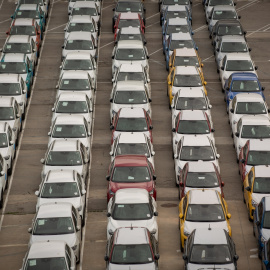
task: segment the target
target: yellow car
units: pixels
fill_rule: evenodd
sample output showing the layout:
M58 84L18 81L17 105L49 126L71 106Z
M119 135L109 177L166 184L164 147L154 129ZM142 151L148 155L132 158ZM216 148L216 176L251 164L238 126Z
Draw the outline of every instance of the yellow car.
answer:
M194 190L190 190L186 195L180 202L179 207L179 217L180 239L180 248L182 252L184 249L184 245L185 241L194 229L201 228L219 228L225 229L231 237L231 229L229 221L232 215L228 213L226 200L225 201L217 190L209 189L196 189Z
M167 90L167 94L169 97L169 108L170 108L172 100L174 96L178 91L180 89L203 89L207 96L207 92L205 86L208 82L204 81L203 73L195 66L177 66L172 69L167 78L167 83L168 85Z
M201 59L198 54L197 50L196 50L192 48L182 48L180 49L174 49L174 50L169 59L169 71L170 73L172 69L177 66L197 66L200 70L202 73L202 69L204 65L201 61Z
M253 219L253 213L255 209L256 205L258 205L263 197L265 196L269 196L270 194L270 167L267 165L262 165L258 166L253 166L250 170L248 174L246 176L243 183L243 198L248 210L248 216L250 221L254 220Z

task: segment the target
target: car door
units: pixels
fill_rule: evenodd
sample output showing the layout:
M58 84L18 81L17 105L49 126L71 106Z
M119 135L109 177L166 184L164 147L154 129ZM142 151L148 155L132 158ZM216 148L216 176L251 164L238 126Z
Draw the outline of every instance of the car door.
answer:
M258 204L257 211L257 221L259 221L259 222L257 225L256 223L253 225L254 227L255 238L258 239L259 239L260 236L261 238L261 232L263 220L263 205L262 201ZM255 217L254 222L256 219Z
M249 147L250 141L247 141L247 142L243 148L240 152L239 157L239 167L240 173L242 180L243 182L244 180L244 179L246 172L246 166L248 157Z
M242 126L242 119L240 119L237 123L236 128L233 132L234 138L234 143L236 149L237 146L238 138L240 137ZM238 136L238 137L236 136L237 134Z
M18 138L19 134L21 128L22 116L21 110L16 100L14 102L15 117L13 118L15 119L14 124L14 128L16 128L16 139Z
M3 193L6 188L7 174L7 170L5 170L4 161L4 160L1 154L0 155L0 178L1 186L3 191ZM1 196L0 199L2 199ZM1 189L0 191L1 193ZM3 195L2 193L1 195Z
M9 147L8 148L8 155L12 156L11 157L12 160L14 158L15 148L15 135L13 131L11 129L9 125L8 126L7 131L8 143Z
M82 161L83 165L83 175L85 182L86 180L86 178L88 174L88 168L89 160L87 156L87 152L85 147L80 141L80 151L82 156L83 162Z
M85 211L86 199L86 194L85 196L86 189L84 181L83 182L79 173L77 173L77 180L81 196L80 197L83 213L83 215L85 215Z
M82 239L81 238L81 223L80 218L78 214L78 213L74 207L73 205L72 207L72 219L74 224L74 228L76 232L76 236L79 246L80 244Z
M249 173L245 179L244 184L244 197L246 202L247 208L248 206L249 202L249 198L251 203L252 186L253 184L254 172L254 168L252 168ZM251 191L246 190L247 187L250 187Z

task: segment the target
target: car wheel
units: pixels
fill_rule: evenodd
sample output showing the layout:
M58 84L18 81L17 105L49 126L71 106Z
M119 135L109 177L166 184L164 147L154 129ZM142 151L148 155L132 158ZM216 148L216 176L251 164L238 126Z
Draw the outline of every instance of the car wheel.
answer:
M242 187L243 195L243 201L246 205L246 200L245 200L243 188Z
M253 222L252 218L250 216L250 206L248 209L248 218L250 222Z
M1 193L0 207L1 210L3 206L3 190Z
M84 227L85 226L85 209L84 211L84 216L82 217L81 218L81 226Z
M7 174L10 175L12 174L12 170L13 166L12 160L11 158L10 166L7 171Z
M219 69L217 69L217 73L221 72L219 70Z
M79 251L78 258L76 258L76 264L79 264L80 262L80 245L79 247Z
M114 33L114 19L112 19L112 33Z
M259 259L263 260L262 259L262 250L259 246L258 251L258 255ZM255 237L255 234L254 235Z
M212 35L210 33L209 38L210 39L212 39ZM213 43L212 44L213 46Z
M5 189L6 191L8 189L9 183L9 179L7 175L7 177Z
M178 189L178 197L181 202L181 193L179 187Z
M168 107L170 111L171 109L171 107L170 100L169 98L169 102Z
M182 242L181 231L180 233L180 249L182 253L184 252L184 248L182 246ZM180 228L180 227L179 226L179 228Z

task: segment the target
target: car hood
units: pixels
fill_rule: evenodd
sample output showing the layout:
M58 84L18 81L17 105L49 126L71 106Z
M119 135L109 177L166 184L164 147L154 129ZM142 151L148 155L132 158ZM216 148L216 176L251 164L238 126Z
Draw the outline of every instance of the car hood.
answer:
M132 183L127 183L129 182L122 183L110 182L110 186L113 193L114 191L114 194L117 190L125 188L139 188L146 189L148 191L152 190L153 186L153 184L151 180L150 182L146 182Z
M187 266L187 270L195 270L214 269L218 269L235 270L236 269L234 264L233 263L227 264L196 264L188 263Z
M123 265L117 264L109 264L108 270L153 270L158 269L155 267L155 263L153 262L154 263L140 264L135 265L133 264L129 265L127 264Z
M37 242L45 242L49 240L52 241L56 241L54 240L60 241L64 241L71 247L75 245L76 241L76 234L74 233L70 234L54 235L31 235L30 242L31 244Z

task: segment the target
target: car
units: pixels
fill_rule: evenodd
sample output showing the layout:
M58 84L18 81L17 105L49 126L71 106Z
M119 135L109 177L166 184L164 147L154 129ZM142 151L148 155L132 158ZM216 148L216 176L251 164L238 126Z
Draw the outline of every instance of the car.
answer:
M244 115L261 115L268 116L269 110L267 105L262 96L251 92L252 93L239 93L235 92L238 94L235 95L231 101L230 101L228 110L229 114L229 122L232 130L234 129L234 125L236 125L240 118ZM234 92L232 94L236 93Z
M59 140L65 138L67 138L71 140L77 140L81 141L86 148L89 157L90 153L91 135L91 127L90 125L82 115L66 114L62 114L58 116L57 116L53 122L48 133L49 139L48 146L55 140Z
M19 18L13 20L9 29L6 33L8 35L27 35L31 36L34 41L36 43L38 55L39 56L41 46L41 42L42 34L40 27L37 22L33 19L29 18Z
M128 27L122 27L117 33L117 35L115 39L115 45L116 43L117 45L118 41L125 40L138 40L142 41L145 46L147 43L145 36L140 29L141 28L134 27L130 27L130 26Z
M179 206L179 218L180 240L180 248L183 253L184 250L185 242L194 229L203 228L217 228L224 229L231 237L231 228L229 220L232 214L228 213L228 209L227 204L225 200L218 191L211 189L195 189L189 191L184 198L180 201Z
M79 32L75 31L70 33L67 39L65 39L64 43L62 46L62 61L64 60L69 52L86 52L91 54L96 60L97 58L97 46L95 42L94 36L91 33L87 32Z
M151 119L148 113L142 108L122 108L115 114L110 127L112 131L111 145L113 142L120 133L122 134L126 132L130 133L131 132L136 134L140 133L144 133L145 134L150 138L151 142L153 142L152 131L153 128Z
M66 71L77 71L81 70L83 71L87 71L92 79L96 90L97 86L97 76L96 72L97 68L95 59L92 55L91 53L82 51L77 51L75 52L68 52L60 67L61 71L60 72L60 76Z
M29 242L29 247L34 243L44 241L55 241L64 239L67 243L73 250L76 257L76 262L79 263L80 261L80 256L82 237L81 219L78 211L71 203L65 202L56 202L52 203L47 203L40 206L34 218L32 223L32 227L27 230L31 234Z
M266 141L268 141L270 137L270 121L268 117L263 115L245 115L241 117L237 123L233 128L233 135L235 150L236 150L237 160L238 160L240 150L244 146L248 139L251 141L255 140L257 141L262 139L266 139Z
M202 110L206 112L209 118L211 118L211 110L212 106L210 103L209 99L206 95L204 89L193 88L191 89L182 89L178 90L172 100L171 108L172 110L172 117L176 117L180 111L189 110Z
M47 269L76 269L76 258L72 249L67 245L65 241L46 241L33 243L29 248L23 260L23 264L21 270L30 270L37 267L38 269L42 268Z
M169 59L175 49L192 48L196 50L198 50L198 48L192 37L193 36L189 33L173 33L171 34L170 34L167 40L165 51L166 69L169 70Z
M262 139L260 140L247 140L246 144L243 147L240 151L239 156L239 171L241 178L242 181L244 181L247 173L249 172L252 167L253 166L264 165L268 165L270 162L270 142L267 140Z
M108 221L107 222L107 239L109 239L116 229L129 226L132 222L132 226L137 227L144 227L148 229L152 235L154 235L158 242L158 229L157 218L158 214L157 209L157 205L155 200L145 189L127 188L118 190L108 203L107 212Z
M170 55L169 62L169 72L171 72L173 68L174 68L177 66L194 66L198 67L201 72L204 65L201 60L201 59L198 54L197 51L192 48L182 48L180 49L174 49L172 54Z
M68 12L71 12L73 7L74 7L74 4L78 1L73 0L69 0L68 8ZM98 11L101 12L101 1L99 0L88 0L93 2L96 3L97 7L98 7Z
M7 163L5 159L0 152L0 209L2 209L4 205L4 192L8 187L8 168Z
M269 260L270 256L269 252L270 248L270 242L269 240L265 243L264 248L264 249L262 253L262 261L261 265L263 270L269 270L270 268Z
M15 142L16 146L18 145L19 135L20 132L22 128L22 112L21 107L18 103L14 97L4 96L0 96L0 122L3 123L7 122L15 133Z
M248 212L248 217L250 221L252 221L255 208L260 202L263 197L265 196L269 196L270 194L270 176L269 178L270 169L269 165L256 165L258 166L253 166L247 174L243 183L243 200L246 205Z
M54 170L67 169L76 170L81 176L84 179L85 183L88 175L89 164L90 160L87 156L87 151L85 147L79 140L74 140L63 139L59 140L56 140L51 143L46 152L44 158L42 158L40 162L44 165L41 173L41 177L43 180L45 176L50 170Z
M145 67L139 64L123 64L118 68L117 68L113 78L111 82L115 85L120 81L143 81L147 88L148 95L151 96L151 87L149 74L149 70Z
M159 0L159 5L160 17L160 21L161 21L165 11L168 6L181 5L183 5L187 6L189 11L192 11L191 7L192 3L192 1L188 0Z
M211 120L208 116L206 112L199 110L185 110L178 113L178 115L172 115L172 140L173 150L177 145L177 144L184 135L185 137L190 136L196 135L198 139L202 137L209 137L215 143L214 135L214 131L213 124Z
M203 189L201 188L217 190L223 198L224 196L223 189L224 183L221 179L220 173L219 173L218 169L214 163L200 161L196 163L187 162L183 168L179 176L179 199L181 200L186 195L188 191L196 189Z
M158 249L158 243L153 235L149 231L147 228L138 227L134 227L130 227L120 228L116 230L107 242L106 251L104 258L106 262L106 270L119 268L119 264L124 270L135 266L147 270L158 270L158 262L159 258Z
M230 269L237 270L237 261L239 257L236 253L235 245L232 239L229 235L226 230L219 228L211 228L209 225L209 228L198 228L193 231L188 238L185 245L185 250L183 256L185 263L185 269L192 269L196 270L203 269L211 269L212 266L217 267L221 269Z
M217 152L217 150L213 142L210 138L205 136L201 137L194 135L187 136L183 136L179 141L177 145L174 149L174 156L175 178L175 182L177 187L179 184L179 176L184 166L188 162L198 164L198 161L202 161L214 163L220 173L220 168L218 160L220 156Z
M30 0L17 0L19 1L15 2L16 6L16 8L20 6L22 4L36 4L40 5L40 6L46 17L47 19L49 11L50 0L44 0L46 1L40 0L34 0L36 1Z
M229 78L232 73L236 72L245 72L252 73L256 76L257 76L257 72L256 71L258 68L254 63L252 60L250 55L234 53L231 53L231 54L224 56L220 69L219 73L223 92L225 91L225 87L227 87L226 82Z
M263 197L259 203L255 208L253 216L253 233L257 241L258 251L258 255L261 260L262 258L262 253L265 248L265 243L269 240L270 236L270 226L269 222L270 208L270 198L268 194L267 196Z
M26 54L14 53L9 53L7 54L2 54L2 56L0 62L0 74L19 74L23 79L26 84L27 88L27 97L29 98L31 94L31 88L33 83L34 69L34 68L27 55Z
M95 90L95 85L92 79L87 71L81 71L77 70L79 71L64 71L60 77L59 78L58 84L56 85L57 93L57 97L62 93L73 91L77 92L78 93L85 93L88 97L89 99L93 99L93 93L96 89Z
M116 41L117 35L120 29L123 28L130 27L139 28L142 34L146 33L145 32L145 28L143 20L140 15L141 14L135 13L127 12L125 13L119 13L119 14L116 21L115 20L115 24L112 29L114 34L114 41Z
M125 64L140 64L144 67L149 68L148 60L149 58L147 49L144 45L142 41L138 40L120 40L116 45L113 50L112 55L112 76L113 78L116 71L116 70L120 65Z
M111 146L110 157L111 155L111 162L113 161L116 156L127 155L145 155L154 168L154 156L155 154L153 146L150 139L146 134L142 133L137 133L129 132L131 133L125 132L127 133L120 133L116 138Z
M84 117L88 123L92 126L93 110L93 100L88 98L88 96L84 93L74 92L76 91L72 92L67 91L60 94L57 98L52 109L53 112L52 121L53 122L57 116L64 114L80 115L84 116Z
M11 53L22 53L27 55L33 67L34 66L36 65L38 60L37 55L37 46L32 37L28 35L11 35L13 36L8 36L2 49L0 49L0 52L2 52L6 54Z
M215 56L217 65L217 73L220 70L224 56L228 55L232 53L238 53L245 54L249 55L251 48L249 48L247 43L244 37L242 36L234 36L224 35L226 36L222 36L216 44L214 51Z
M107 192L107 203L114 196L117 190L128 188L141 188L146 190L156 201L156 188L155 183L156 177L154 169L151 163L148 161L146 156L142 155L123 155L119 156L116 156L114 160L111 163L108 170L108 174L105 179L108 181Z
M85 219L86 197L86 188L85 184L83 180L77 171L73 170L53 170L48 172L40 184L38 190L34 192L37 197L36 212L38 212L40 206L48 203L63 202L68 202L72 204L78 211L80 215L81 219L82 226L86 225L85 224Z
M111 105L110 110L110 118L111 122L114 116L119 110L119 109L124 107L127 108L141 108L145 109L150 116L151 118L151 107L150 102L152 101L148 94L147 89L143 81L119 81L113 88L110 97L110 101Z
M204 79L203 73L195 66L177 66L173 69L172 69L167 78L167 96L169 96L169 109L171 108L172 100L175 95L178 91L178 90L189 89L189 90L194 89L200 89L204 90L204 91L207 96L207 92L205 86L207 83Z
M88 15L74 15L68 22L65 28L64 27L65 35L65 39L67 39L71 32L78 32L89 33L94 37L95 43L93 44L97 45L97 43L99 32L98 27L96 23L92 17Z
M211 32L213 28L217 21L224 19L229 19L227 20L234 19L236 20L241 18L241 16L238 16L234 6L226 5L225 6L221 5L217 5L213 7L207 19L208 27L209 31Z

